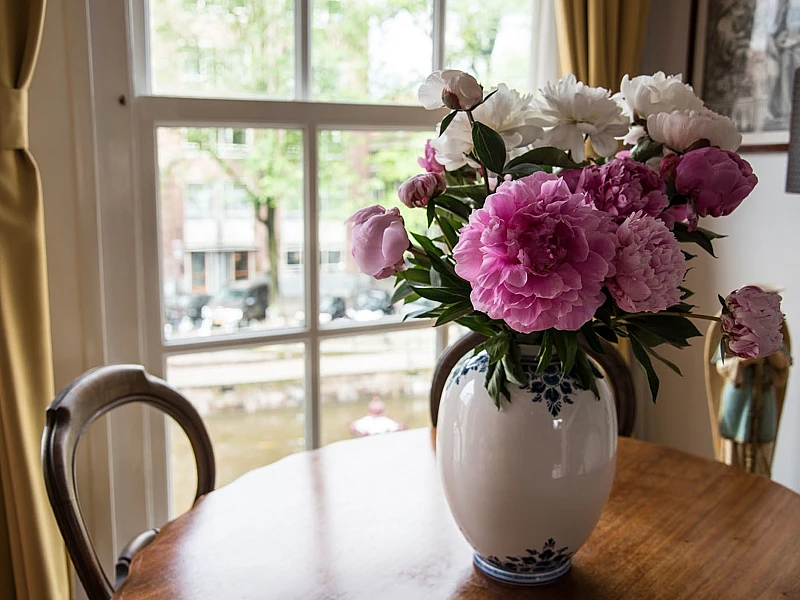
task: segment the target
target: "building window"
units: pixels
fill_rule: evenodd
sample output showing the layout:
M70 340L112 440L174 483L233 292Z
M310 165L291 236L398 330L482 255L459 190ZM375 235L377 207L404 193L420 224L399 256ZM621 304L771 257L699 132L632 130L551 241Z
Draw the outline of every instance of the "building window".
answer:
M234 280L245 280L249 278L249 253L246 251L233 252L234 274Z
M302 250L288 250L286 253L286 264L290 266L298 266L302 264Z
M206 290L206 257L205 253L199 252L191 252L191 271L192 293L204 293Z

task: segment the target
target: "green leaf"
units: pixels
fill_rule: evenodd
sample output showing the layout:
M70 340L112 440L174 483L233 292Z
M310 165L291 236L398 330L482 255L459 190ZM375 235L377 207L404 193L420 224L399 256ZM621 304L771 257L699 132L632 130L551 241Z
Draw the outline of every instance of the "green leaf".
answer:
M510 344L507 352L502 359L502 364L508 381L519 386L525 386L527 383L527 377L521 365L521 351L519 346L513 339Z
M412 282L426 284L430 284L430 273L429 269L425 269L414 267L400 273L405 280Z
M601 337L606 340L612 343L616 343L619 341L618 337L611 327L604 324L594 326L595 332Z
M688 318L680 316L665 315L658 313L654 313L647 316L630 317L625 319L628 324L652 332L669 341L683 341L695 337L700 337L703 335L697 328Z
M467 185L452 186L448 187L448 192L457 194L461 194L479 202L482 205L486 197L486 192L485 185L479 184L471 184Z
M443 255L444 251L437 246L426 236L412 232L410 233L414 238L417 241L428 256L429 257L439 257Z
M430 198L426 206L427 225L429 229L434 221L435 215L435 210L436 204L434 198Z
M443 134L456 116L458 111L453 111L443 118L440 125L439 132L439 137Z
M678 375L682 377L682 373L678 367L672 362L661 355L652 348L644 345L645 350L652 356L661 362L669 368Z
M489 394L499 411L503 396L510 402L510 394L507 388L505 370L502 365L497 363L487 365L486 378L486 387Z
M543 166L544 165L563 168L561 169L577 169L589 163L577 163L570 158L564 151L553 147L541 147L529 151L515 158L508 163L507 170L526 163Z
M656 403L659 389L659 380L648 354L640 342L635 338L631 336L630 341L634 356L646 375L648 382L653 402Z
M565 375L570 374L575 364L576 357L578 350L577 334L573 331L562 331L562 336L566 345L566 356L562 355L562 368Z
M538 361L536 370L536 374L539 374L545 370L552 360L553 346L553 339L552 330L547 329L544 333L538 356Z
M489 356L491 365L499 361L505 356L509 349L510 345L510 339L507 332L503 332L494 335L475 348L475 352L478 353L485 350Z
M722 308L722 313L726 315L729 311L726 300L725 298L718 294L717 296Z
M589 321L580 328L587 343L592 350L601 354L606 353L591 321Z
M428 318L425 314L429 312L428 309L420 309L411 312L404 315L402 320L404 322L413 318Z
M439 302L448 303L455 303L463 301L468 298L469 294L463 295L454 290L445 289L440 287L420 285L416 284L409 284L413 291L423 298Z
M679 298L683 301L686 300L695 294L694 293L694 292L687 288L680 285L678 289L682 292L681 298Z
M506 149L505 144L501 136L491 128L477 121L473 123L472 136L474 146L474 150L479 159L487 169L495 173L502 173L505 164L506 154Z
M436 198L436 205L456 215L465 221L468 220L472 210L463 200L447 195L441 195Z
M697 255L689 253L689 252L682 250L682 254L683 254L686 261L689 261L697 257Z
M506 169L504 174L510 174L514 180L531 175L536 172L544 171L544 169L537 165L525 163Z
M712 240L727 237L702 228L698 228L690 232L687 224L680 222L676 222L674 226L673 233L678 241L684 243L695 243L712 256L716 257L713 249Z
M644 163L651 158L658 156L662 153L663 148L662 144L654 141L648 136L645 135L640 138L630 152L630 158L639 162Z
M603 378L602 374L597 371L589 360L586 354L583 350L579 350L576 362L575 371L583 389L589 390L593 392L596 398L599 398L599 390L597 384L597 379Z
M396 288L390 300L390 306L401 300L414 293L415 292L411 289L406 280L402 280L400 284Z
M438 223L448 246L451 249L458 243L459 239L458 234L456 230L448 217L440 215L438 219Z
M465 316L473 312L473 305L468 301L463 301L452 305L445 309L437 319L434 324L435 326L439 326Z

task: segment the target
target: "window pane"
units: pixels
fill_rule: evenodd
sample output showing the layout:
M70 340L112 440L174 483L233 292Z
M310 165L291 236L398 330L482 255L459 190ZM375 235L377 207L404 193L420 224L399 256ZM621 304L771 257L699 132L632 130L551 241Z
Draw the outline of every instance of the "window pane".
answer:
M192 402L202 416L212 441L216 460L216 486L222 486L248 471L304 449L304 349L302 343L172 356L167 358L166 379ZM186 438L178 426L170 420L170 474L173 514L180 513L190 507L196 488L194 456Z
M256 97L290 99L294 97L294 0L149 0L150 23L150 66L153 92L159 94L228 97ZM236 133L231 142L236 143Z
M300 252L303 244L303 199L302 134L299 130L260 129L158 128L158 144L163 315L164 338L169 339L203 336L247 330L298 326L303 324L304 297L303 262Z
M342 320L371 321L399 314L410 309L402 304L389 306L393 285L393 279L376 280L360 272L352 256L350 238L350 226L343 227L344 221L356 210L374 204L399 207L409 229L421 232L426 230L426 214L424 210L406 208L397 199L397 189L403 181L420 170L416 158L423 155L425 143L430 136L430 132L371 132L335 131L321 131L319 139L319 190L320 306L320 322L324 324Z
M313 22L311 55L312 65L312 91L315 100L416 103L416 90L432 69L432 0L313 0Z
M325 340L321 345L322 440L323 444L367 434L430 426L429 407L429 394L435 361L435 330L430 328Z
M466 71L472 74L488 89L503 82L522 93L534 93L532 82L532 65L534 0L462 0L447 3L446 16L445 57L447 67Z

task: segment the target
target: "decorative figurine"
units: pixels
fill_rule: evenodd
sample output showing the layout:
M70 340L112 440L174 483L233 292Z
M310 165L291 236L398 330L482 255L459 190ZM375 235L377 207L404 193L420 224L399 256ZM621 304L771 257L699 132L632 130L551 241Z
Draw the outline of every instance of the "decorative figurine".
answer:
M786 323L782 325L783 345L777 352L763 358L744 358L728 355L722 356L720 342L722 332L720 322L712 322L706 335L705 354L706 386L709 404L716 460L741 468L748 472L770 477L775 443L784 402L791 357L791 343Z

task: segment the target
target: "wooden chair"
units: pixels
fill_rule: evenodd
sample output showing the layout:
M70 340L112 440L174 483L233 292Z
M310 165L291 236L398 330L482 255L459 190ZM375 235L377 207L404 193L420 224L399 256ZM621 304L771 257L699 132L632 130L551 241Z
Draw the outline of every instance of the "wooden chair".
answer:
M42 458L45 483L52 509L78 576L90 600L108 600L127 575L130 562L135 553L150 543L158 533L157 528L140 534L122 550L116 566L116 585L112 586L103 570L90 538L78 503L74 465L75 454L81 435L93 421L114 408L133 402L142 402L160 409L176 420L188 437L195 455L198 482L195 500L214 489L215 475L215 463L211 442L200 416L187 399L163 381L148 374L143 367L136 365L109 365L89 371L72 382L53 402L47 411L42 443Z
M613 391L616 405L619 435L627 437L631 435L635 423L636 409L635 388L630 370L626 362L614 346L601 339L605 353L599 353L591 349L581 337L581 346L586 353L594 359L608 379ZM468 352L472 350L486 338L480 334L471 332L446 349L437 363L433 378L430 395L430 407L431 421L434 427L437 425L439 406L447 378L458 361Z

